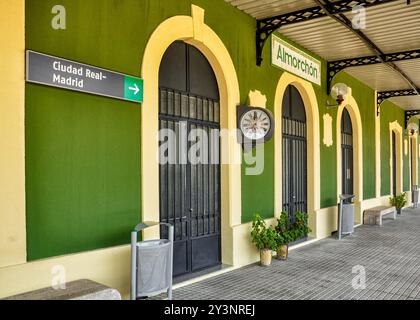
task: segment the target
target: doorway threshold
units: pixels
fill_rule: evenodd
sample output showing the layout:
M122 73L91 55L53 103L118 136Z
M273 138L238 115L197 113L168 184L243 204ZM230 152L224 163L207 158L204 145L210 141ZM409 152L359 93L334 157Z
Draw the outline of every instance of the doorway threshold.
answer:
M228 265L220 265L213 267L181 276L175 278L174 281L173 289L177 289L189 285L208 279L225 273L231 271L235 269L235 267Z

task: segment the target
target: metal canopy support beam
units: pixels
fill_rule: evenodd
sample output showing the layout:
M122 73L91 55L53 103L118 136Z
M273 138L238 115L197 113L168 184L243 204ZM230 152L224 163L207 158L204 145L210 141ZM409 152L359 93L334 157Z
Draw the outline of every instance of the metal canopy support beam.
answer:
M420 115L420 110L409 110L405 111L405 125L404 129L407 129L408 124L408 120L409 121L411 117L415 116Z
M420 49L415 49L417 50L412 50L394 53L378 55L362 57L346 59L328 62L328 74L327 85L329 89L331 84L331 83L336 74L343 70L347 68L354 67L371 65L383 63L390 63L420 58Z
M379 105L385 100L393 97L412 96L417 95L417 93L420 89L415 90L413 89L405 89L401 90L394 90L390 91L378 92L378 98L377 96L378 105Z
M365 35L362 31L354 29L352 23L345 15L341 13L336 16L332 14L327 6L332 4L329 0L323 0L325 4L319 0L314 0L319 6L323 8L325 12L327 12L329 16L346 27L360 38L376 55L376 60L371 58L367 60L370 64L379 63L374 61L379 61L385 64L392 69L398 73L410 86L416 94L420 94L420 92L415 83L409 78L407 74L402 71L395 63L395 59L400 59L404 60L413 58L418 56L418 52L411 52L410 54L396 53L387 56L376 44ZM334 75L335 74L331 75L331 71L328 69L327 88L327 93L330 94L331 85ZM379 105L377 105L377 116L379 116ZM388 61L385 59L388 58ZM328 63L328 67L330 66Z
M257 65L260 66L263 60L262 55L264 46L270 35L281 27L287 25L312 20L317 18L326 17L330 15L340 14L352 11L354 7L363 6L366 8L386 3L394 2L400 0L344 0L326 4L328 11L327 13L322 7L318 6L293 12L265 19L257 20L256 44L257 52Z
M413 81L393 62L391 61L388 62L383 60L385 53L371 40L360 30L354 29L352 23L344 14L340 13L338 15L334 15L330 10L332 3L328 0L323 0L323 3L319 0L314 0L328 15L330 17L336 21L344 26L358 37L367 45L367 47L373 51L378 59L380 61L384 63L395 71L399 73L402 78L409 84L411 88L417 90L417 88ZM330 89L332 78L330 75L327 80L327 93L330 94Z
M418 95L418 92L420 92L420 88L415 89L410 89L396 90L380 92L377 93L377 116L379 116L380 112L380 107L383 102L388 99L394 97L411 96Z

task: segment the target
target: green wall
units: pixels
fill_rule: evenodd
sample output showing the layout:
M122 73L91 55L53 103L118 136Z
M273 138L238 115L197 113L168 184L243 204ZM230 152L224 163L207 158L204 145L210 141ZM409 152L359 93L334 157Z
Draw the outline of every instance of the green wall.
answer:
M138 223L140 206L139 138L138 105L127 103L117 103L113 100L50 88L28 85L26 92L26 155L28 255L29 260L127 243L129 239L128 229Z
M128 243L130 230L141 219L140 150L140 106L132 103L63 90L28 84L26 88L27 226L29 260ZM26 48L140 77L143 52L151 34L162 21L174 15L191 15L191 2L206 10L205 21L218 35L228 49L235 66L240 85L241 103L247 103L248 91L257 89L267 96L267 107L273 111L275 90L282 71L270 65L270 43L265 46L263 66L256 67L255 40L255 20L221 0L103 0L99 1L63 0L59 3L67 8L67 30L56 31L51 28L51 9L57 2L52 0L26 0ZM264 172L258 176L245 176L243 165L242 186L242 222L249 222L256 211L267 217L272 217L274 212L274 141L264 144L265 157ZM340 73L336 79L351 86L359 106L363 124L364 199L372 198L375 194L375 169L374 150L374 91L345 73ZM321 136L321 204L323 208L336 205L336 138L334 133L334 145L328 148L322 143L323 115L328 112L332 116L335 130L336 111L326 108L326 62L323 60L323 86L313 85L318 99ZM399 115L397 111L387 120Z

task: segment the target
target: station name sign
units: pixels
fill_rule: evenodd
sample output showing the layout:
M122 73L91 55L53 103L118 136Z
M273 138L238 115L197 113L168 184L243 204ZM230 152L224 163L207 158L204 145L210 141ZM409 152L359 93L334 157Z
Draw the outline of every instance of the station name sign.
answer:
M140 103L143 101L143 80L139 78L95 67L64 59L27 50L26 60L26 79L28 82L40 84L72 90L129 101Z
M272 35L272 64L318 85L321 85L321 62L298 49L276 36Z

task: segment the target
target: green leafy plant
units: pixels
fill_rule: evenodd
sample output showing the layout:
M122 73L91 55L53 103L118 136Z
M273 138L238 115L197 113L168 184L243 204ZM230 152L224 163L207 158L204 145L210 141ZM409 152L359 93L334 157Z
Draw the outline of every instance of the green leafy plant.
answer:
M277 234L274 228L271 226L267 228L266 223L259 214L255 214L252 226L251 236L252 242L259 250L271 250L275 251L277 248Z
M293 234L293 230L291 230L292 225L291 225L288 214L286 212L282 212L282 213L279 219L277 219L277 225L275 229L277 234L276 240L277 246L277 248L283 245L288 245L289 243L294 241Z
M390 198L390 203L391 205L396 207L397 209L398 210L403 209L407 202L406 199L406 193L402 193L401 195L395 196Z
M308 217L306 213L300 212L296 212L295 217L295 222L293 223L290 222L289 217L287 213L283 212L280 217L277 221L277 225L275 229L277 233L277 243L278 247L283 245L287 245L292 242L307 236L312 231L308 225Z
M292 229L293 229L295 233L294 235L296 240L300 239L307 236L308 234L312 232L308 225L308 216L306 213L298 211L295 215L295 222Z

